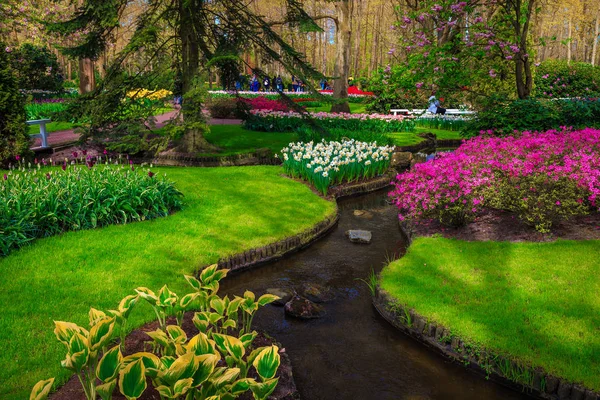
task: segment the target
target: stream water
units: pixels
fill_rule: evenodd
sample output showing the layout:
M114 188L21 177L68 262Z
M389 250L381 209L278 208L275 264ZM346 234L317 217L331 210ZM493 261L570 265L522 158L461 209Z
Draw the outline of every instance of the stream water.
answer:
M291 359L295 378L301 397L306 400L331 399L412 399L527 399L524 395L488 381L449 361L399 332L380 317L372 305L368 286L356 278L366 279L372 268L378 273L388 258L404 252L406 243L398 227L396 210L386 203L386 190L338 202L341 216L338 226L324 238L290 257L232 276L224 281L221 289L223 293L242 295L247 288L260 295L268 288L299 288L305 283L314 283L332 288L336 295L334 301L324 304L328 314L323 318L307 321L298 320L285 316L282 307L266 306L257 313L254 324L256 329L266 331L282 343ZM373 232L373 242L368 245L353 244L343 235L347 229L365 229ZM353 210L367 210L372 216L354 216Z

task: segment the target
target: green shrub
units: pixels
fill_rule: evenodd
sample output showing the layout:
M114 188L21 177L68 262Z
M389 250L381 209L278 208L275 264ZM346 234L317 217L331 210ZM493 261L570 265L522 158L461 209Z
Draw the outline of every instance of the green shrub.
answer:
M492 189L484 190L484 197L488 198L489 206L494 208L511 211L518 215L520 219L540 232L549 232L551 227L558 222L566 220L573 216L589 214L589 205L585 200L589 195L587 188L580 187L574 180L563 177L556 179L551 178L546 174L534 174L528 176L512 177L508 176L497 180L498 184Z
M212 118L223 119L233 118L235 114L238 107L236 99L230 98L219 98L208 101L206 105L209 111Z
M577 129L587 127L600 127L600 99L570 99L552 100L531 98L523 100L516 100L511 102L497 101L492 101L471 120L466 125L463 132L467 136L475 136L481 131L493 130L495 134L505 135L512 134L514 130L521 131L542 131L558 128L562 126L569 126Z
M33 45L26 42L18 48L12 49L11 56L13 67L17 73L18 80L20 89L32 90L35 89L51 91L62 91L64 78L59 65L56 55L51 52L47 47Z
M303 126L297 129L299 141L307 143L311 141L318 142L324 139L340 142L349 139L353 139L357 141L370 143L375 142L380 146L393 144L392 138L385 133L381 132L367 130L355 131L350 131L338 128L332 128L326 131L321 132L311 127Z
M275 345L259 347L252 346L258 332L250 330L252 319L257 310L279 298L268 293L257 299L252 292L246 291L243 297L236 296L232 299L218 297L219 281L226 276L229 270L217 270L216 264L203 269L198 278L185 276L193 291L181 297L164 285L157 294L145 287L135 289L137 295L127 295L114 310L103 311L91 308L89 314L89 330L69 322L55 321L55 336L66 348L66 358L61 364L65 368L77 374L87 400L111 399L118 383L118 391L129 400L140 398L147 388L147 380L160 394L161 399L218 399L233 399L250 390L256 400L266 400L278 384L276 374L280 364L279 348ZM140 299L149 303L157 315L160 328L147 333L152 340L152 352L145 351L123 356L128 317ZM37 382L32 391L31 399L46 400L55 378ZM199 333L191 338L181 327L184 311L199 310L192 319ZM178 324L166 325L167 316L175 316Z
M20 247L37 238L52 236L67 231L95 228L112 224L122 224L162 217L182 207L181 194L172 184L163 177L157 177L149 170L135 170L135 167L95 166L88 160L88 166L67 166L63 164L63 170L43 168L25 169L22 163L20 170L13 170L4 174L0 183L0 255L6 255L13 249Z
M600 97L600 66L593 66L587 63L575 62L569 63L563 60L549 60L541 63L536 70L534 81L535 88L534 93L536 97L544 98L591 97Z
M0 40L0 167L8 165L9 162L14 161L15 155L22 155L29 151L30 140L25 122L26 118L23 96L19 93L19 88L16 76L8 60L8 53L4 50L5 46Z

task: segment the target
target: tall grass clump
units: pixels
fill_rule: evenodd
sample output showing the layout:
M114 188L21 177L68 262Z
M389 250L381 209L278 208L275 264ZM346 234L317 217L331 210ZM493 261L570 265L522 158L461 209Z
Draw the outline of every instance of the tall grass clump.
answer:
M114 224L122 224L162 217L182 208L182 195L165 176L159 177L149 170L137 169L133 166L95 165L89 160L87 166L63 164L62 168L42 168L40 164L33 168L26 168L22 163L19 168L4 173L0 180L0 256L5 256L12 250L20 247L37 238L47 237L68 231L88 229Z
M66 109L66 105L61 101L57 100L55 101L34 102L26 105L25 107L27 115L27 120L51 119L54 114L64 111Z
M382 174L388 169L394 148L390 146L378 146L375 142L369 143L352 140L347 140L340 142L333 141L327 142L323 141L316 144L312 141L308 143L290 143L288 147L282 149L283 161L283 168L288 175L304 179L311 183L318 191L326 195L329 187L343 183L355 181L362 179L368 179Z

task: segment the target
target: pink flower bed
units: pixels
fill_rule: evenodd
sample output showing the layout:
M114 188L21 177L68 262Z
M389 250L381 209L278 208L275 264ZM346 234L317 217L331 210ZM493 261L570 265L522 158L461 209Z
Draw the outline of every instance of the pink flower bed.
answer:
M280 111L288 111L289 109L287 105L277 100L271 100L264 97L258 97L254 98L243 98L238 101L242 101L250 106L251 110L257 110Z
M460 225L471 220L485 207L507 210L517 213L521 219L543 232L548 231L552 224L571 216L585 214L592 210L598 210L598 197L600 193L600 130L587 128L579 131L559 131L553 130L542 133L526 132L516 137L478 137L467 141L454 152L440 155L433 161L416 165L412 170L397 176L394 189L390 194L399 209L400 220L436 218L447 225Z

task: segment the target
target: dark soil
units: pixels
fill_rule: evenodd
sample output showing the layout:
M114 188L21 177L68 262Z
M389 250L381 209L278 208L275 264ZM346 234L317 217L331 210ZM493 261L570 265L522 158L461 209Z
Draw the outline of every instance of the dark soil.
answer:
M476 218L473 222L461 227L455 228L444 226L436 220L421 221L412 227L414 236L430 236L438 234L444 237L468 241L510 241L515 242L528 241L537 242L552 241L557 239L580 240L589 240L600 239L600 213L596 212L586 216L575 217L557 224L551 228L552 232L546 234L538 232L531 226L527 225L513 213L497 210L487 210Z
M255 348L276 344L280 349L281 364L275 376L280 378L278 384L270 399L277 400L290 400L299 398L292 372L292 367L291 362L284 348L272 338L261 332L255 339L253 343L252 348L247 350L248 355ZM150 351L151 347L151 338L145 333L156 330L159 326L157 320L133 331L126 337L124 355L132 354L137 352ZM79 381L74 374L66 384L61 387L57 392L49 397L53 400L86 400L83 390ZM182 328L190 338L198 334L198 331L192 322L193 312L188 312L184 317ZM144 400L159 400L160 397L148 378L147 383L147 388L139 399ZM115 400L123 400L126 398L120 394L117 386L113 398ZM245 400L252 400L252 393L249 391L238 398ZM258 378L254 369L252 367L247 377ZM167 324L176 324L175 318L167 319Z

